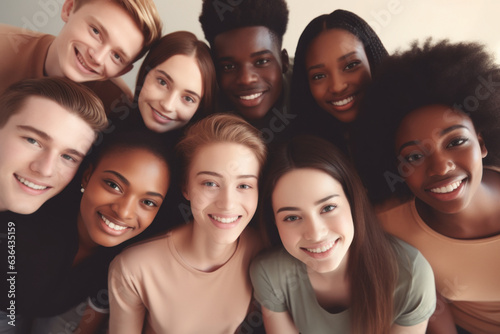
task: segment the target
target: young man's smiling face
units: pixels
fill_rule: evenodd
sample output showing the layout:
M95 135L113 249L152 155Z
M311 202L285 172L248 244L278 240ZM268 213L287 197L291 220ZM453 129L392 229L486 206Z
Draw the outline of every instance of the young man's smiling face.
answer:
M51 100L33 95L27 99L19 111L10 117L6 123L0 130L0 211L8 210L23 214L30 214L34 212L46 201L60 192L70 182L77 170L82 160L92 144L95 137L93 129L82 119Z
M220 87L227 98L242 116L250 120L260 119L265 116L281 96L283 85L283 73L288 65L288 58L285 50L281 51L277 40L267 27L260 26L239 28L216 35L214 42L215 63Z
M92 1L84 4L75 11L74 0L66 0L63 6L61 16L65 24L59 34L50 47L45 65L45 71L48 76L64 76L76 82L103 80L121 75L129 71L132 63L143 47L144 39L141 31L133 19L125 9L112 1Z

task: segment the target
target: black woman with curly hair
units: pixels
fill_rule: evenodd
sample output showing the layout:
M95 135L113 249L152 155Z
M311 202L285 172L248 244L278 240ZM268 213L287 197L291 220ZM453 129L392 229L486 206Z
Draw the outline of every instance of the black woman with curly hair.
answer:
M410 199L379 214L382 224L387 231L419 249L433 267L440 302L429 324L429 333L460 333L464 331L475 333L496 333L500 332L500 231L500 109L500 68L483 46L475 43L451 43L445 40L434 44L430 40L422 45L415 43L411 49L388 58L381 68L366 97L360 125L364 140L359 141L357 154L358 166L364 176L370 196L381 201L393 195L399 199Z

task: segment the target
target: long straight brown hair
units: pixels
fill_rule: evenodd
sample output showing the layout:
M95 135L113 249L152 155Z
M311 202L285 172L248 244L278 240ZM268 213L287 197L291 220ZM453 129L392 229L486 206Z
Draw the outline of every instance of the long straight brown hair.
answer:
M389 333L394 320L393 299L398 274L398 270L394 243L391 237L383 231L368 200L365 189L360 179L346 157L332 144L322 139L311 136L299 136L269 153L270 159L264 173L264 186L261 206L262 210L260 224L271 246L282 244L276 227L272 205L272 194L276 184L283 175L295 169L312 168L325 172L339 182L342 186L350 205L354 226L354 237L349 251L348 274L351 284L351 294L352 302L350 306L351 320L351 333L359 333L384 334Z

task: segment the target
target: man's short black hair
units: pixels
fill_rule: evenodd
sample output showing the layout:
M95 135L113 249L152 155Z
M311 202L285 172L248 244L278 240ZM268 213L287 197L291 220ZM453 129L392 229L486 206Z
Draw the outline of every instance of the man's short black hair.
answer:
M199 19L206 39L212 47L216 36L224 32L244 27L261 26L267 27L277 40L279 45L280 49L287 26L289 13L287 5L284 0L203 0L202 11Z

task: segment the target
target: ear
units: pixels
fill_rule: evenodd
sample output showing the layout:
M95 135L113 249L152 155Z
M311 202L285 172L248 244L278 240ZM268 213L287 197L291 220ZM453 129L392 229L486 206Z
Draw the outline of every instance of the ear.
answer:
M126 66L123 70L118 73L115 77L119 77L127 73L133 69L133 64L130 64Z
M72 11L74 6L74 0L65 0L64 4L63 4L61 13L61 17L64 22L67 22Z
M289 65L289 58L288 53L286 49L283 49L281 52L282 69L282 73L286 73L288 71Z
M91 176L94 170L94 167L91 163L83 173L82 180L81 185L82 183L83 188L86 188L89 182Z
M182 193L184 197L187 201L190 201L189 191L188 193L186 186L182 186Z
M483 139L480 133L477 135L478 139L478 143L479 141L482 157L483 158L485 158L487 156L488 152Z

